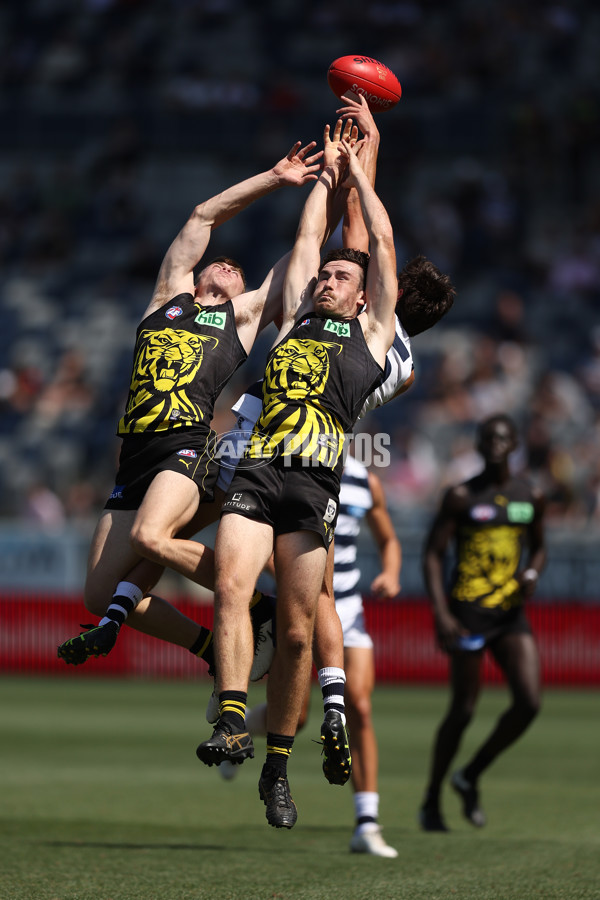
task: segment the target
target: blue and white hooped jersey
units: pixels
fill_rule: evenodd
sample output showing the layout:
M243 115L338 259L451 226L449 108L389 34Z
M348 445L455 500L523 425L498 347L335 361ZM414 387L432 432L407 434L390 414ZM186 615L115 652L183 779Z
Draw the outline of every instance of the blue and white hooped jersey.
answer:
M334 592L336 603L358 596L362 607L362 599L356 588L360 578L360 571L357 560L357 542L363 517L373 507L373 500L368 481L367 469L353 457L348 455L343 472L339 500L339 514L335 534L334 557Z
M358 417L360 419L368 412L387 403L410 376L414 367L409 336L400 322L396 317L395 336L394 341L386 355L385 371L382 382L367 398Z

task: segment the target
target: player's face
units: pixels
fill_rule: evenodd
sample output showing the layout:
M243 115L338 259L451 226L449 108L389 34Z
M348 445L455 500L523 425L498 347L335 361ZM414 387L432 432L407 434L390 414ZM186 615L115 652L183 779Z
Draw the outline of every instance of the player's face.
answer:
M197 281L195 293L198 295L206 290L217 289L224 294L230 299L244 292L244 282L241 272L234 266L224 261L218 261L211 264L201 271Z
M313 294L313 303L316 312L344 318L356 316L364 301L364 291L361 287L363 276L362 268L357 264L347 260L335 260L327 263L321 268Z
M480 437L479 444L479 451L487 462L494 464L503 463L511 452L515 449L515 442L513 432L507 423L502 421L498 421L484 428Z

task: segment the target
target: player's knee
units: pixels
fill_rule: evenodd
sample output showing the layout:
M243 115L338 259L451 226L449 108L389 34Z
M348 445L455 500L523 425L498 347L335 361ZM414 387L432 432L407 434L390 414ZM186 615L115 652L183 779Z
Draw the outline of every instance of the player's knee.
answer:
M221 611L231 609L242 612L248 612L251 598L251 593L248 582L244 583L240 583L238 579L233 578L228 575L220 575L217 583L215 587L215 604Z
M130 534L130 543L134 551L141 556L150 559L156 559L160 557L159 550L160 543L158 539L158 535L142 524L134 524Z
M311 654L311 638L310 634L307 630L293 625L284 631L283 635L278 635L278 646L281 642L285 647L288 658L298 660L307 654Z
M455 704L452 708L449 717L453 722L456 725L463 729L469 725L473 717L475 708L473 704L467 701Z
M539 713L541 706L540 698L536 696L524 696L515 701L515 709L524 723L527 724L535 719Z
M372 706L369 696L366 694L355 697L347 698L346 703L347 707L351 707L355 724L355 728L366 729L371 726L372 712Z

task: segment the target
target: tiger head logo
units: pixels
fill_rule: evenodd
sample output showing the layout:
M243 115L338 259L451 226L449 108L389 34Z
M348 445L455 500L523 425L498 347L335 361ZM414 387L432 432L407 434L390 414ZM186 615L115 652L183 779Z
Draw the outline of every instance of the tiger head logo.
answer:
M290 399L303 399L310 394L321 394L324 390L329 374L329 351L334 349L336 356L342 351L342 345L337 343L309 340L291 339L276 349L268 364L265 375L265 396L272 396L283 393Z
M194 334L187 331L167 328L159 332L148 330L143 331L140 336L139 348L134 367L134 381L137 389L144 389L151 393L166 394L183 389L195 380L202 363L204 350L203 344L208 341L213 342L213 350L218 344L218 338Z

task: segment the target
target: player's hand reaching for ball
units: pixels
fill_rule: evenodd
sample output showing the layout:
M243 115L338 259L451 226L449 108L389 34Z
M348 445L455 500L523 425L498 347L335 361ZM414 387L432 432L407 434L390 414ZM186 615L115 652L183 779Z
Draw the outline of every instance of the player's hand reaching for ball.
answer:
M347 171L341 185L344 188L349 189L353 187L358 187L360 180L366 178L357 155L359 144L356 143L352 144L343 138L339 141L339 147L340 157L345 157L347 165Z
M329 166L339 168L346 165L346 161L340 155L340 141L343 139L354 145L358 138L358 129L348 117L345 124L341 118L337 120L332 136L329 124L325 126L324 135L324 151L323 164L325 168Z
M364 136L365 140L376 142L378 143L380 136L372 113L364 96L360 95L358 101L346 95L341 98L345 105L335 112L344 120L352 119Z
M273 167L273 173L281 184L303 185L310 181L317 180L321 167L320 160L323 155L323 150L312 154L310 152L317 146L314 141L303 147L301 145L301 141L297 141L290 150L286 156Z

